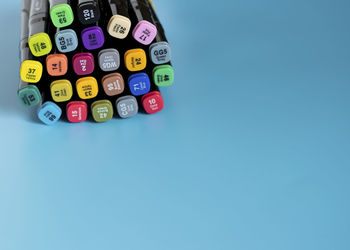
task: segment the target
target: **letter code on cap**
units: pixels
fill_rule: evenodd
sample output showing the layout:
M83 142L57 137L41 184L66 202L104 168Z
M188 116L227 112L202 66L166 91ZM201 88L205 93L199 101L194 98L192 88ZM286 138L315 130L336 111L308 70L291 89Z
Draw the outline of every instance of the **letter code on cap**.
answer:
M106 76L102 79L102 83L105 93L109 96L115 96L120 94L124 92L125 86L124 80L121 74L117 73L113 73Z
M82 101L72 101L74 102L70 102L67 106L67 119L72 123L78 123L86 121L88 113L88 108L86 103Z
M135 116L138 112L138 104L136 98L133 96L126 96L120 98L116 101L116 105L117 111L120 117L124 119L127 118L129 118Z
M92 104L92 113L93 117L96 122L105 122L111 120L113 117L113 108L112 103L108 100L100 100L102 101L97 101Z
M79 79L76 83L76 87L78 94L81 99L88 99L95 98L98 94L99 88L98 90L98 85L97 80L93 77L86 77Z
M63 102L68 101L72 98L73 92L72 86L69 80L58 80L53 82L52 82L50 87L51 89L51 93L52 97L55 102Z
M125 65L129 71L133 72L138 71L140 71L146 68L147 64L147 59L145 51L142 49L131 49L133 50L128 50L125 54L124 58L125 60Z
M20 76L22 81L29 83L38 83L41 79L43 72L43 67L41 63L37 61L29 60L27 60L22 62L20 70Z
M161 93L157 91L155 91L147 94L142 97L142 103L145 110L147 114L152 114L156 113L160 111L164 108L164 102Z
M50 37L45 33L39 33L30 37L28 41L29 46L31 51L34 56L38 57L46 55L50 53L52 49L52 45Z

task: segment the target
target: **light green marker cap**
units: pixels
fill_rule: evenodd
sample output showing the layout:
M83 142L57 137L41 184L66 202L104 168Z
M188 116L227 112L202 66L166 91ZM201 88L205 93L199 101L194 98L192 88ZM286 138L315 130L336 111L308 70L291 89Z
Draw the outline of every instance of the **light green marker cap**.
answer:
M164 87L172 85L174 81L174 71L172 66L170 65L162 65L154 68L153 72L153 76L154 82L157 86L162 87Z
M53 23L55 27L60 28L66 27L72 24L74 20L74 15L71 6L67 4L60 4L55 6L50 9L50 16Z

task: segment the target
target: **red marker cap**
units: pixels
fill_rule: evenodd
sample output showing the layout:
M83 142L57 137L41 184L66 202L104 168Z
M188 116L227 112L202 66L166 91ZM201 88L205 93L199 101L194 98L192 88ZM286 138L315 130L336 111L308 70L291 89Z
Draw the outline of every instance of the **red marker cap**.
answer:
M88 75L92 73L93 73L95 66L94 60L94 56L90 53L77 53L73 58L73 67L76 74L80 76L84 75Z
M73 101L67 104L67 119L72 123L78 123L86 121L88 113L88 107L86 103L82 101Z
M160 92L156 91L155 91L147 94L142 97L142 103L145 110L147 114L153 114L161 111L164 107L164 101Z

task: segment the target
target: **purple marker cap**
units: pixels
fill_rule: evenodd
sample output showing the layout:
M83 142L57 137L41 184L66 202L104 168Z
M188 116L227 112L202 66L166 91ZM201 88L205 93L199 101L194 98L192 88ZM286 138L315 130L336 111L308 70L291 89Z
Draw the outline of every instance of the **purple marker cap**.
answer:
M104 44L105 41L104 34L101 28L97 26L93 26L95 27L90 27L83 30L82 33L82 39L84 46L87 50L93 50L101 48Z
M151 44L152 42L155 38L157 34L157 30L156 26L151 23L147 21L143 20L144 21L140 21L136 26L133 31L133 35L134 39L142 44L147 45Z

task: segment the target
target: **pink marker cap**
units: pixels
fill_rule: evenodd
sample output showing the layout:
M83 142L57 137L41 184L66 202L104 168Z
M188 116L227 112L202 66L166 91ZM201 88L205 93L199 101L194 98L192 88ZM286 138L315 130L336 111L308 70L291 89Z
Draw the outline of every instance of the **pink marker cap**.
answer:
M142 44L147 45L151 44L152 42L155 38L157 34L157 30L156 26L151 23L147 21L143 20L144 21L140 21L136 26L133 31L133 35L134 39Z
M95 66L94 60L94 56L90 53L79 53L73 56L73 67L76 74L80 76L84 75L88 75L92 73L93 73Z

